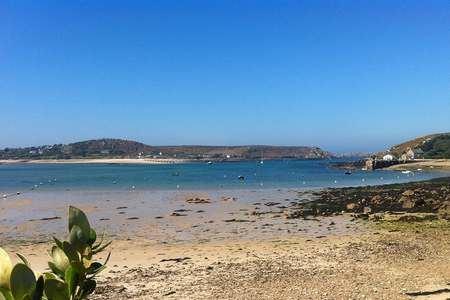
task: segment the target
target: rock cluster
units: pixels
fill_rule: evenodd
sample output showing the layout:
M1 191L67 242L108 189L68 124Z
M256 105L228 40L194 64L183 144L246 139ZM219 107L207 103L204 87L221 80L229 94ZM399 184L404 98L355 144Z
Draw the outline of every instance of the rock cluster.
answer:
M194 197L186 199L187 204L188 203L199 204L203 204L210 203L210 199L208 198L197 197Z
M307 203L294 203L284 214L287 219L305 217L309 215L320 216L329 216L339 214L343 212L353 213L357 217L369 218L373 220L379 219L381 214L388 212L432 213L441 218L450 220L450 178L440 178L427 181L399 184L345 188L329 189L313 193L317 200Z

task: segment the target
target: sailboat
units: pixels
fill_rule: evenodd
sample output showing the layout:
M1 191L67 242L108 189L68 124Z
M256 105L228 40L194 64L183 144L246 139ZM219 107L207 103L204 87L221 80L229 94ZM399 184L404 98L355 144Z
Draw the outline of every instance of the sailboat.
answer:
M262 164L264 164L263 156L263 152L261 152L261 159L259 163Z

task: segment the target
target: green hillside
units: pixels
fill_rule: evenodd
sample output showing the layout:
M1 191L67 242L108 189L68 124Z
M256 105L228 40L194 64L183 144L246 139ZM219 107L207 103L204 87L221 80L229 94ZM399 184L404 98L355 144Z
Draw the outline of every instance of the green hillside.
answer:
M406 153L410 149L414 151L420 150L424 151L420 158L433 159L450 159L450 133L444 133L440 134L434 134L421 137L399 144L392 147L388 152L400 158L402 154Z
M436 159L443 158L450 159L450 134L446 134L444 135L440 135L424 143L421 147L421 148L424 152L424 158L430 158Z
M100 158L177 158L194 160L199 159L224 160L291 159L314 159L327 158L331 156L328 152L324 151L317 147L295 146L269 146L261 145L239 146L152 146L133 141L117 139L97 139L68 144L60 144L21 148L7 148L0 151L0 159L68 159L87 158L91 159Z

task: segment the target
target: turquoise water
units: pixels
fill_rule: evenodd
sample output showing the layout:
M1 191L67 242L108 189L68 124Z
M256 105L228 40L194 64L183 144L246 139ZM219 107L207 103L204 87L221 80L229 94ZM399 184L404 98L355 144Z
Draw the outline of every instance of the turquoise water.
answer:
M228 163L216 163L212 164L200 163L162 165L128 164L20 164L0 165L0 193L8 193L33 189L38 190L144 190L206 190L231 189L317 188L381 184L429 179L446 175L441 172L415 172L411 174L404 174L400 172L383 170L373 171L355 171L350 175L346 175L344 170L329 167L330 160L288 160L284 161L265 161L263 165L255 161ZM238 176L244 176L245 180L239 180Z

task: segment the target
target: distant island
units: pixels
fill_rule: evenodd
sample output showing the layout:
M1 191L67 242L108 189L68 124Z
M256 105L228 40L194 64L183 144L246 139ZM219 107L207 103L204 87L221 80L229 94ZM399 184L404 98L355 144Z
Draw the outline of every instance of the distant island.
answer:
M237 146L198 146L194 145L182 146L152 146L134 141L119 139L97 139L67 144L59 144L38 146L21 148L6 148L0 151L0 160L6 161L10 160L33 161L45 161L49 162L53 160L71 161L82 160L85 162L101 161L106 163L115 160L129 163L143 161L163 163L165 161L171 162L188 161L230 161L253 160L296 159L322 159L332 157L331 153L325 151L317 147L297 146L275 146L259 145Z

